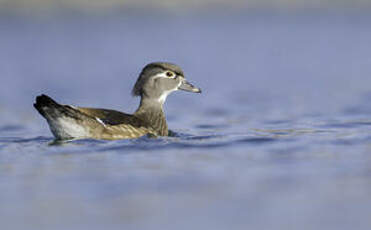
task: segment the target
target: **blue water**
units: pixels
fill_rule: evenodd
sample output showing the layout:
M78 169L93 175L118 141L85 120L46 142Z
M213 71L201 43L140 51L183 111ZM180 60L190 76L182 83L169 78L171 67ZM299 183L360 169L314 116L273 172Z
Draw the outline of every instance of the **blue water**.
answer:
M369 229L371 208L371 17L369 12L315 12L287 13L259 12L171 13L125 12L93 15L89 14L64 13L39 15L0 15L0 218L2 229L306 229ZM116 109L130 113L136 109L139 99L130 97L130 91L141 68L147 63L160 60L170 61L181 65L189 81L203 89L203 94L176 92L168 98L165 108L170 129L176 134L172 137L111 141L83 140L55 144L46 123L32 107L35 96L42 93L48 94L61 103Z

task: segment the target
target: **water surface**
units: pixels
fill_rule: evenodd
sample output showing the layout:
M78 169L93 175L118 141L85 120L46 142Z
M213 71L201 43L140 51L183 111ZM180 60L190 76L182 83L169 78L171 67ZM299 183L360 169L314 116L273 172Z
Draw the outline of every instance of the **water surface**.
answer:
M367 229L371 224L371 156L371 47L370 14L353 12L333 13L308 12L301 14L279 14L270 12L175 14L168 13L142 14L125 12L110 15L79 15L67 13L37 17L27 16L1 16L0 58L0 220L5 229L262 229ZM62 103L116 109L133 113L139 100L130 96L130 91L141 68L150 61L172 61L182 66L189 81L203 89L203 94L175 93L169 97L166 106L169 127L177 134L173 137L147 138L113 141L81 140L55 145L46 123L32 107L35 95L46 93Z

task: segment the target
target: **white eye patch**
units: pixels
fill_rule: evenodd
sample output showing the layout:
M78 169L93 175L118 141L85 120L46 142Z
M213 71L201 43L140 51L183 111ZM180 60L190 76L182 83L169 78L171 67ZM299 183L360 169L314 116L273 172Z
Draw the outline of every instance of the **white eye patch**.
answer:
M177 75L171 72L172 71L164 71L166 72L162 72L157 74L152 78L154 79L159 78L174 79L176 76ZM172 76L168 76L168 74L169 72L172 73Z
M172 92L178 90L178 89L182 83L183 82L179 82L174 88L169 90L163 91L161 95L158 99L158 100L161 104L165 104L163 103L165 102L168 95Z
M172 92L178 90L178 89L181 84L181 82L178 83L180 84L175 85L174 88L167 90L163 91L161 95L157 100L163 105L166 100L167 96ZM170 71L166 71L159 73L152 77L153 80L160 78L170 79L174 79L176 78L176 74ZM172 76L169 76L169 72L172 73Z

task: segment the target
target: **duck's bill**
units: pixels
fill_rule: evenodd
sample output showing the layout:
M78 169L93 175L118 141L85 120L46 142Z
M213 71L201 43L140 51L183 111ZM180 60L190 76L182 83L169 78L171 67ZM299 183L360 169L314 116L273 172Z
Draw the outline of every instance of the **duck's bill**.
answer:
M201 89L196 87L187 81L185 80L183 80L181 85L177 88L180 90L196 93L201 93Z

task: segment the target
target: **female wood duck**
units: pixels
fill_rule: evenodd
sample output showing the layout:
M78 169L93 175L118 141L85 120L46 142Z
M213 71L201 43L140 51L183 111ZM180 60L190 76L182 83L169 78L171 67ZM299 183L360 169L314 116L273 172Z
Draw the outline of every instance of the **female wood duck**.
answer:
M133 96L141 96L139 108L132 115L113 110L92 108L76 107L69 105L63 105L59 104L49 97L45 95L41 95L37 97L34 106L38 111L47 121L51 131L57 140L90 138L110 140L136 138L146 135L165 136L169 134L163 107L163 105L168 95L173 91L182 90L197 93L201 93L200 89L187 82L180 67L174 64L162 62L155 62L145 66L140 74L132 91Z

